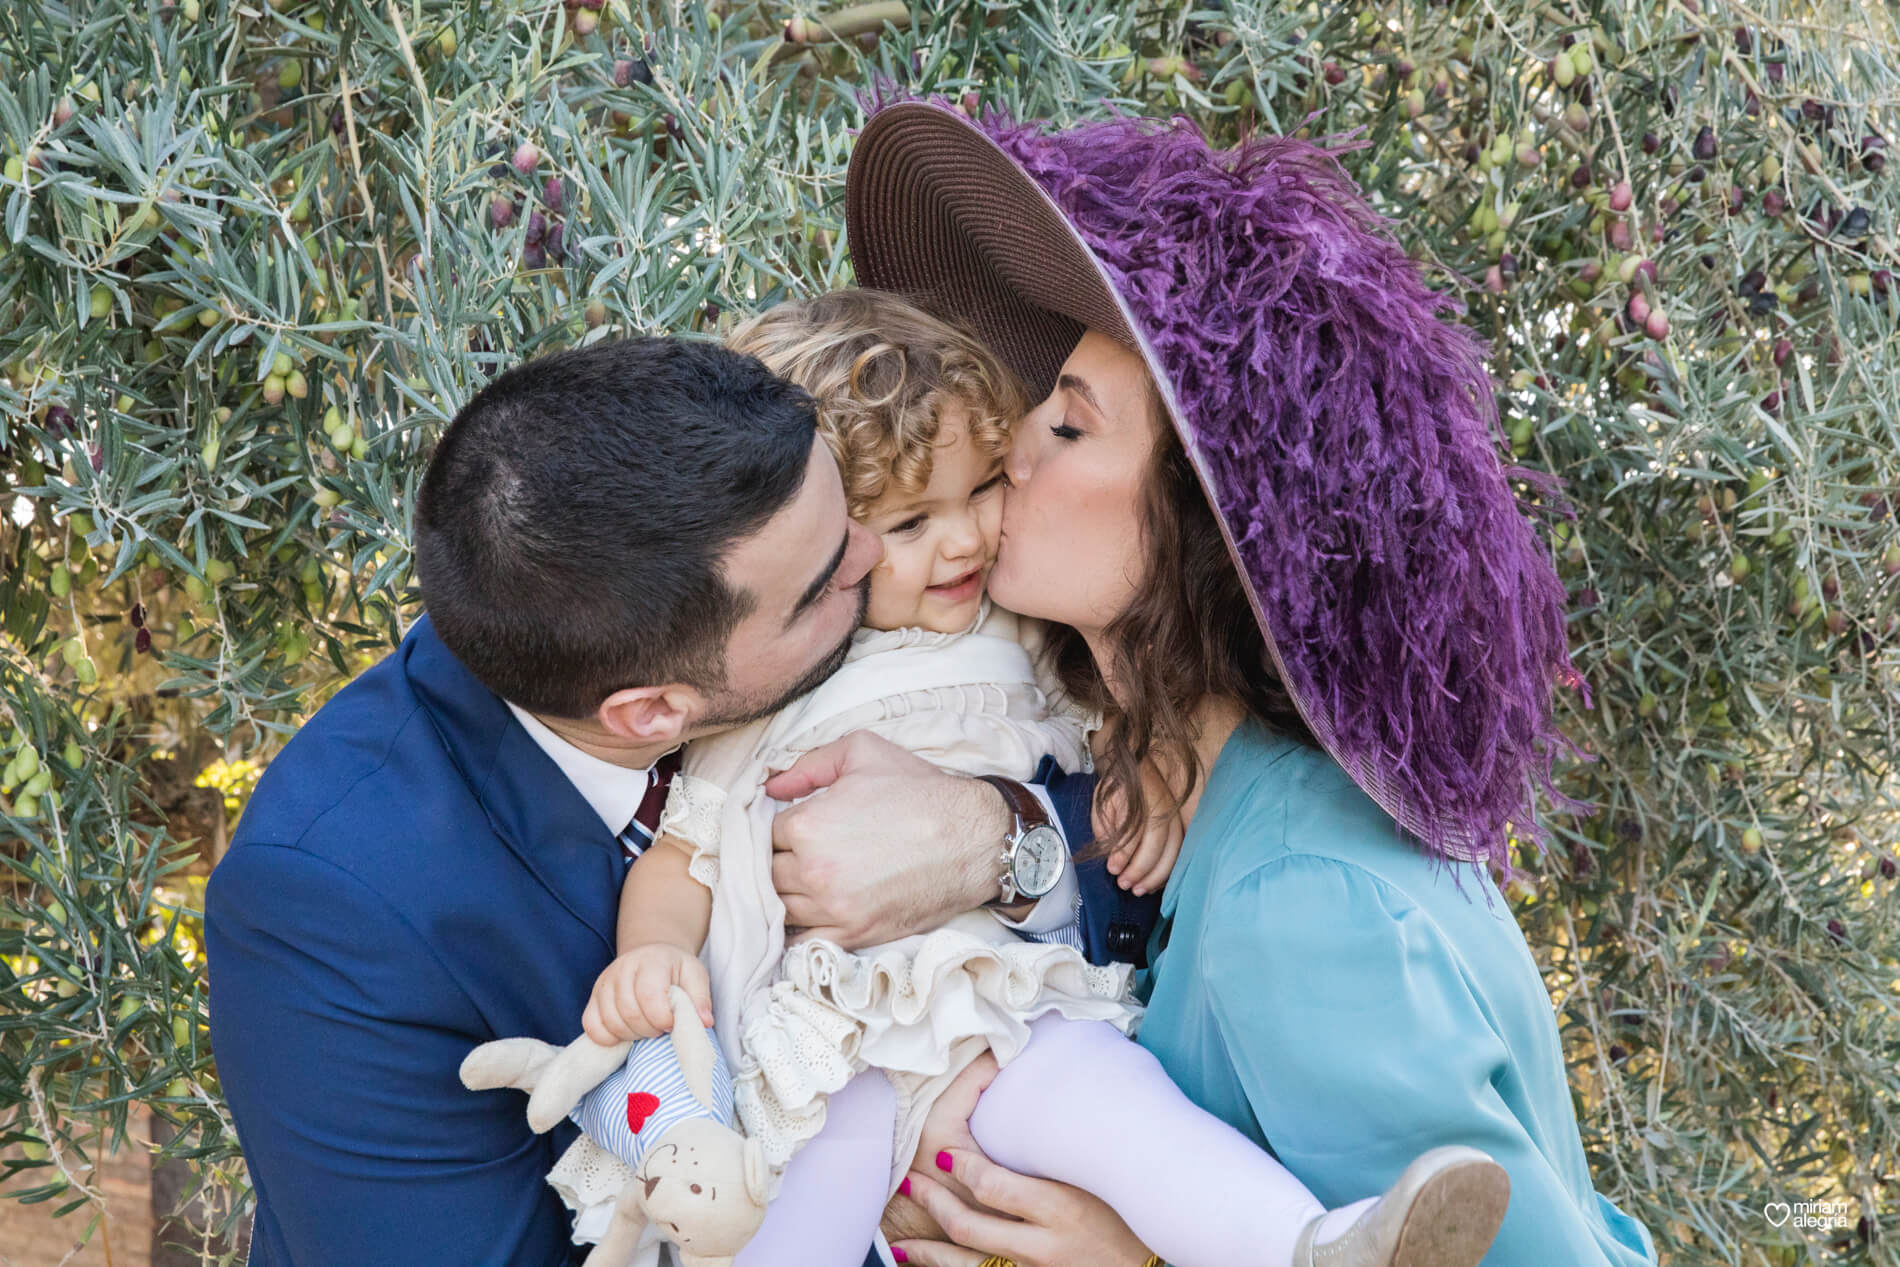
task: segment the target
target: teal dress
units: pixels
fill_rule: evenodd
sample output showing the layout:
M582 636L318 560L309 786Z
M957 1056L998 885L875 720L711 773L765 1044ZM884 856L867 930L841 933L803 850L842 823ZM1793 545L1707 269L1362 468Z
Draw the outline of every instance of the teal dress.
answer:
M1510 1205L1485 1267L1654 1264L1648 1231L1595 1191L1581 1144L1551 1002L1522 933L1488 874L1470 866L1437 864L1400 840L1394 822L1326 755L1248 720L1226 742L1210 774L1172 874L1136 992L1148 1006L1137 1036L1191 1099L1269 1149L1330 1208L1379 1194L1419 1152L1454 1142L1484 1149L1510 1173Z

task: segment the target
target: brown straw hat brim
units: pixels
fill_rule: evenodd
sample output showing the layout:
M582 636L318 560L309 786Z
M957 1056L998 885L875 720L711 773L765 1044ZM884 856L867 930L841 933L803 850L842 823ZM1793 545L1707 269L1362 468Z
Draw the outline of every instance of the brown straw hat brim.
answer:
M1143 355L1158 383L1166 376L1136 333L1134 320L1089 248L1043 189L989 138L959 116L920 101L887 106L870 119L857 140L847 171L846 210L848 246L859 285L906 294L936 312L969 324L1040 399L1053 389L1059 368L1087 328L1095 329Z

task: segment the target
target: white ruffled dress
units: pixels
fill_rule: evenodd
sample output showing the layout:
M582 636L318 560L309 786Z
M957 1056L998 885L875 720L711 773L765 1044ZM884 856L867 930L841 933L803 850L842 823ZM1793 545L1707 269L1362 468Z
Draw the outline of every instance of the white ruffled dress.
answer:
M869 729L946 769L1027 779L1046 753L1069 771L1090 767L1086 735L1100 720L1068 705L1050 674L1040 673L1041 626L984 602L970 629L949 635L915 628L858 631L842 668L821 686L767 719L687 745L660 827L694 846L690 872L715 894L704 957L711 980L716 1032L733 1074L736 1111L746 1134L760 1140L777 1184L787 1160L823 1126L826 1098L865 1068L885 1070L900 1100L889 1183L894 1192L914 1155L929 1108L954 1077L987 1048L1005 1065L1021 1050L1035 1017L1052 1011L1077 1019L1103 1019L1132 1035L1142 1012L1130 993L1129 965L1093 966L1073 947L1025 940L982 910L964 913L936 930L853 952L818 938L785 948L785 911L771 880L771 821L783 804L764 795L764 780L804 753L857 729ZM602 1226L629 1171L583 1136L559 1161L549 1179L577 1214L576 1241L590 1225Z

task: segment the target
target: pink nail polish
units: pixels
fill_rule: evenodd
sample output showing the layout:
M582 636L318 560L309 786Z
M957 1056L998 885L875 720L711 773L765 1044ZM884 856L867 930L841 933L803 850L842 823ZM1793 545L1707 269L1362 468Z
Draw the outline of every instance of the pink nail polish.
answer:
M908 1257L905 1251L900 1248L892 1247L892 1254L895 1261L899 1263L903 1263L908 1262Z
M941 1171L948 1173L953 1170L953 1160L949 1150L942 1150L937 1154L936 1163Z
M899 1190L900 1194L907 1196L911 1195L911 1181L907 1175L900 1184Z

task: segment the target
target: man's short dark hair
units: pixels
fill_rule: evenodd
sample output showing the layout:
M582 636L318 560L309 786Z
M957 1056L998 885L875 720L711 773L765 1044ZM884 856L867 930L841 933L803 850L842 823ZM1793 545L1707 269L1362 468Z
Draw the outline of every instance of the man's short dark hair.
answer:
M709 342L642 337L607 341L538 358L496 377L466 404L444 433L422 483L414 513L416 566L425 607L446 647L492 691L532 712L571 718L590 716L607 696L626 687L682 682L710 694L724 686L726 643L754 598L725 584L719 561L730 546L755 532L794 497L805 479L817 423L810 396L754 359Z

